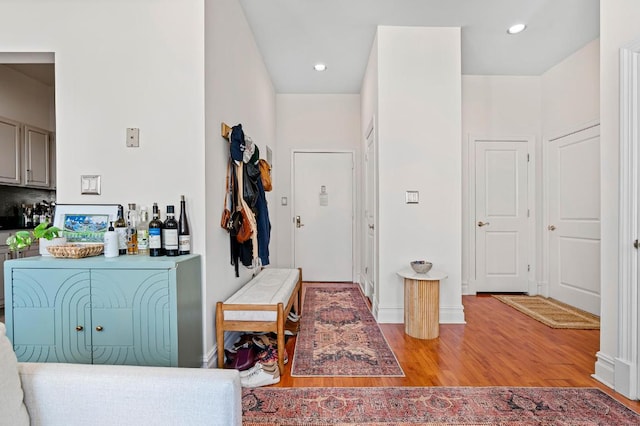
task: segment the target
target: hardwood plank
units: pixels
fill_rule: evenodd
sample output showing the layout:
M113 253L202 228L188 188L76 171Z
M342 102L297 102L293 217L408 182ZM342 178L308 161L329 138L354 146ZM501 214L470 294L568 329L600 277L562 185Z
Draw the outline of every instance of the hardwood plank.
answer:
M440 325L440 337L432 340L416 339L405 334L403 324L380 324L381 329L405 373L405 377L376 377L362 378L340 377L291 377L291 362L286 367L279 384L273 386L288 387L318 387L323 386L340 387L375 386L490 386L597 387L635 411L640 412L640 402L629 400L592 378L596 359L595 355L599 348L599 330L566 330L552 329L489 296L462 296L467 325L444 324ZM295 338L290 338L286 345L291 361L295 345ZM303 301L307 284L303 282L302 291ZM326 286L339 286L344 284L327 283Z

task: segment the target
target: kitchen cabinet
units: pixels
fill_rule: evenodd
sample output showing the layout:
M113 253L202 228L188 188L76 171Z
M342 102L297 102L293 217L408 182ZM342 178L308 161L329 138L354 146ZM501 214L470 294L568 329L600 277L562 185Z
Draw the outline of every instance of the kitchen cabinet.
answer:
M4 267L7 335L12 342L18 359L23 362L53 362L198 367L202 365L202 304L199 254L175 257L122 256L108 259L101 256L79 259L61 259L50 257L36 257L5 261Z
M51 166L52 158L51 135L49 131L1 117L0 118L0 151L2 155L0 159L0 184L6 184L42 188L56 188L51 182Z
M22 179L21 170L21 145L20 130L21 126L20 123L1 117L0 118L0 151L2 154L0 157L0 183L17 185L21 183Z
M24 129L24 178L23 182L27 186L48 188L50 185L50 137L48 131L31 126L25 124Z

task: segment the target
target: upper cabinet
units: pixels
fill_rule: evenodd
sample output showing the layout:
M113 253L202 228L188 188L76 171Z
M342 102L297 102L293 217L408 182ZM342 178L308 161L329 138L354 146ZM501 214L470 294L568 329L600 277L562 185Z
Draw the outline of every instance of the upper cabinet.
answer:
M50 137L48 131L27 125L24 125L24 163L25 167L24 180L25 185L37 187L49 188L50 184Z
M51 135L49 131L0 117L0 155L0 183L4 184L43 188L56 188L52 185L51 174L52 157Z
M0 151L2 154L0 157L0 183L18 185L22 183L21 168L21 142L20 133L21 126L18 122L0 117Z

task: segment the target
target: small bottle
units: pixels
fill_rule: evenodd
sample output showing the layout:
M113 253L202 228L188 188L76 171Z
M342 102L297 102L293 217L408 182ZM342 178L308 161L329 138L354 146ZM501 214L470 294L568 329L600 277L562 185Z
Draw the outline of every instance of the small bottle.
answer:
M116 257L119 255L118 240L118 235L114 229L113 222L110 222L110 226L104 235L104 257L109 258Z
M162 234L162 238L165 250L166 256L177 256L179 247L178 230L178 224L175 218L173 205L167 205L167 217L163 225Z
M185 199L184 195L181 195L180 208L180 214L178 224L178 231L179 249L178 254L183 255L190 254L191 242L190 231L187 216L186 210Z
M124 211L122 205L118 205L117 219L114 223L115 232L118 234L118 246L120 255L127 255L127 227L126 222L124 218Z
M140 220L136 228L137 232L138 254L143 255L149 255L149 219L148 212L146 207L141 207L140 214Z
M128 206L129 209L127 213L127 254L132 255L138 255L137 227L138 221L138 217L135 203L129 203Z
M159 217L159 212L158 208L157 203L154 203L152 210L152 221L149 222L149 255L153 257L160 256L164 255L162 248L162 232L163 224Z

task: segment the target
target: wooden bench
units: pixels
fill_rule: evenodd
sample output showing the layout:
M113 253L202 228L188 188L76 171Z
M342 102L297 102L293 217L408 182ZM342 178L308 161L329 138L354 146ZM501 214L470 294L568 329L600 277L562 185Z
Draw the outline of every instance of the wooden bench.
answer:
M218 363L219 368L224 368L224 331L267 332L274 332L277 336L278 363L281 375L284 369L285 335L285 322L289 313L293 307L296 313L300 315L302 273L301 268L293 269L265 268L224 302L216 302L216 332Z

